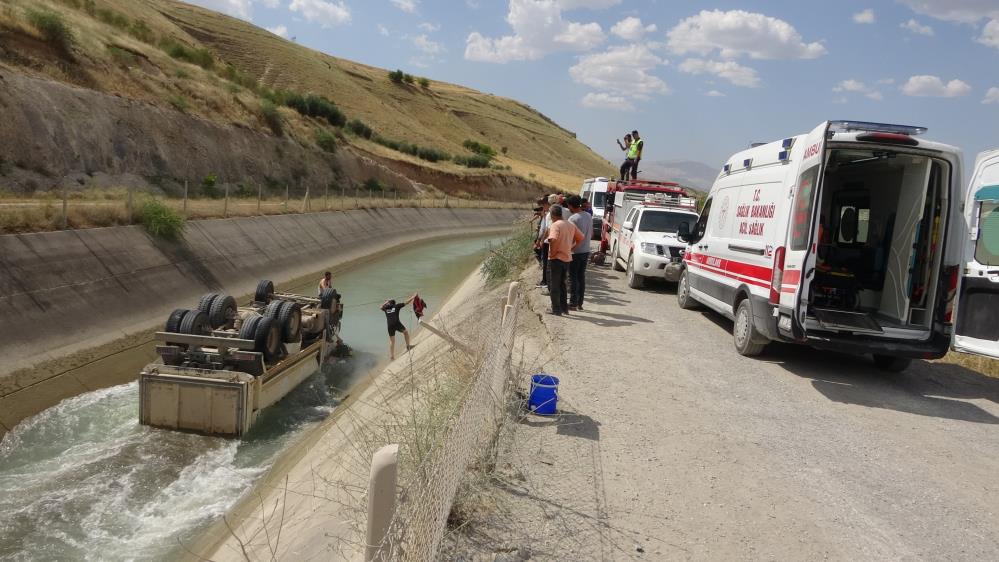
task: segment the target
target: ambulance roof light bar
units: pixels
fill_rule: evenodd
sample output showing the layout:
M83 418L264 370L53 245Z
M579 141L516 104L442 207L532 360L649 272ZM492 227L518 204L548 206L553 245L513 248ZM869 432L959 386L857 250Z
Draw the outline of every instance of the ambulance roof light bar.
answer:
M923 134L928 131L927 127L890 124L857 121L835 120L830 122L830 130L836 132L862 132L885 133L915 136Z

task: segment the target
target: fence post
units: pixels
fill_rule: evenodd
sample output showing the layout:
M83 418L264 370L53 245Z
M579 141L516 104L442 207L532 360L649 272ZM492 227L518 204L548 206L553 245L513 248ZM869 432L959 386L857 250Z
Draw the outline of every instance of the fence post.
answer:
M324 189L324 210L329 211L330 207L329 202L329 185L330 184L326 183Z
M307 186L306 192L303 201L301 212L304 213L308 210L310 210L309 200L310 198L310 186Z
M290 195L290 189L288 184L286 184L286 195L284 203L284 211L286 214L288 210L288 206Z
M359 187L355 185L355 209L359 208Z
M224 211L223 214L224 218L228 217L229 192L229 184L226 184L225 189Z
M68 229L68 189L65 187L63 187L62 200L62 229L64 230Z
M188 180L185 180L184 185L184 189L183 212L183 216L186 220L188 217L188 204L189 188L189 184Z
M133 190L130 186L127 189L127 224L132 224L133 218Z
M258 184L258 193L257 210L257 214L259 217L262 213L261 214L262 200L262 184Z
M506 302L503 310L502 325L506 325L509 315L516 306L518 301L520 284L519 282L511 282L509 286Z
M376 451L372 458L369 481L367 504L366 541L365 562L370 562L387 560L387 554L382 549L395 509L398 465L398 444L387 445Z

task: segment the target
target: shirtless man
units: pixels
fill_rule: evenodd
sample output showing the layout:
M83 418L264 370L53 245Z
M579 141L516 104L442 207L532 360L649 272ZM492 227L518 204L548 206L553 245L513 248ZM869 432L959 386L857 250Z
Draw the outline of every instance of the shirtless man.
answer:
M326 271L323 276L319 281L318 286L318 292L321 297L322 294L322 290L332 288L331 271Z
M402 303L397 303L394 299L385 301L380 308L386 315L389 338L389 350L390 360L395 360L395 334L400 331L404 336L407 350L413 349L410 343L410 337L406 328L402 323L400 319L400 311L415 300L416 295L414 295Z

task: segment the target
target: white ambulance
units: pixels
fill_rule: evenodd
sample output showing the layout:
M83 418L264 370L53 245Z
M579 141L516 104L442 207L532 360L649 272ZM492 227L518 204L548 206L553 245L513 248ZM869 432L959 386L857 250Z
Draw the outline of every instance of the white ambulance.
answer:
M579 196L586 201L590 202L593 216L593 240L599 240L601 237L601 230L605 207L608 188L608 185L611 180L605 177L585 179L580 190Z
M769 341L796 342L823 349L873 355L876 366L893 371L905 370L912 358L939 358L951 348L999 358L999 150L980 155L967 191L963 182L959 149L919 138L925 128L858 122L825 122L810 133L759 146L734 155L723 167L695 224L680 226L680 237L689 242L678 287L678 304L684 309L704 305L734 320L734 341L739 354L758 355Z

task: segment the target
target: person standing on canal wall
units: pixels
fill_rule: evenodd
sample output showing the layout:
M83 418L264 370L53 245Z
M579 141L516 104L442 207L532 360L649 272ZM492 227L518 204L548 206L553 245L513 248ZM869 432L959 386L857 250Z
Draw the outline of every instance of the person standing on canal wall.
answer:
M560 316L569 312L566 290L566 283L568 271L572 261L571 252L574 246L578 245L583 239L583 234L575 225L563 219L563 208L558 205L553 205L550 210L551 222L546 239L549 244L548 265L549 269L548 282L552 308L550 314Z
M410 336L407 329L402 323L400 319L400 311L415 300L417 296L415 294L404 302L398 304L394 299L386 300L380 308L384 312L386 316L389 339L389 352L390 360L395 360L395 334L400 331L404 336L407 351L413 348L410 342Z
M589 260L590 250L590 242L593 236L593 224L592 215L583 210L583 201L581 197L575 195L567 198L567 203L572 214L568 220L579 230L584 238L573 246L569 274L570 293L569 298L569 310L582 310L585 290L585 280L587 264Z

